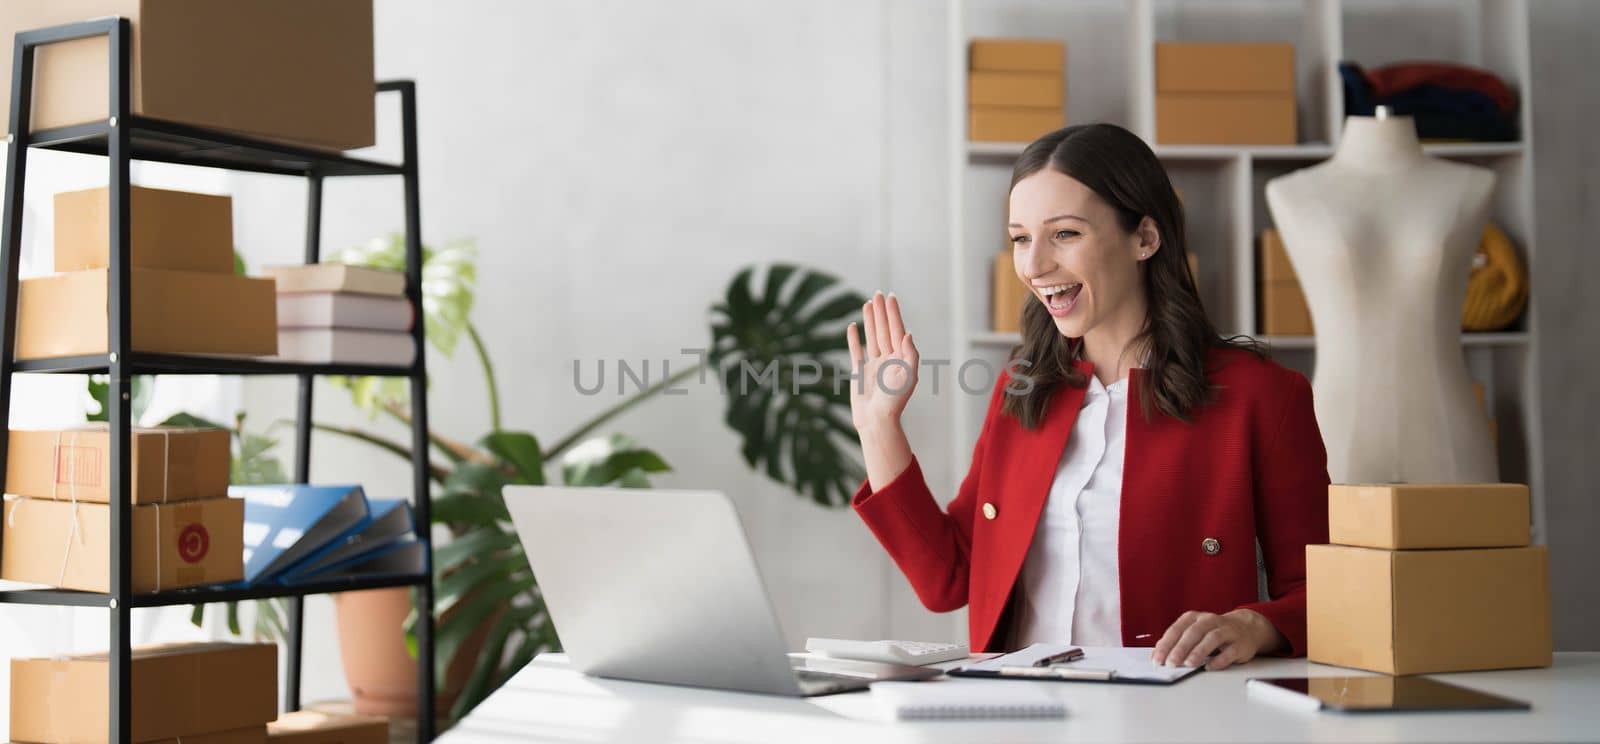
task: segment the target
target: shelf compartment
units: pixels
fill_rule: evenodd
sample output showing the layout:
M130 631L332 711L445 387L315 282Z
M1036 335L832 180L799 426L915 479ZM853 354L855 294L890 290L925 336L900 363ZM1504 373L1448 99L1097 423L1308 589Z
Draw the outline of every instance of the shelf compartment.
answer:
M262 173L303 176L309 175L336 176L403 175L403 166L351 157L339 152L322 150L211 130L139 116L129 116L119 125L130 127L131 157L136 160L153 161ZM109 120L30 133L29 147L105 156L107 152L107 139L112 129Z
M1294 145L1153 145L1152 149L1159 159L1166 161L1192 160L1199 161L1225 161L1245 154L1257 160L1316 161L1332 157L1335 147L1325 143L1305 143ZM1462 142L1458 143L1425 143L1422 148L1428 155L1447 158L1483 158L1516 157L1525 154L1526 148L1523 142ZM968 160L975 163L1008 164L1020 155L1028 143L968 142L967 147Z
M357 578L318 582L289 586L265 586L246 588L203 587L135 596L130 598L130 607L154 607L292 597L372 589L422 585L428 577L418 575L372 578ZM94 607L109 608L110 594L54 589L18 589L0 592L0 603L35 605Z
M413 367L361 364L321 364L238 357L215 357L160 353L133 353L124 366L133 374L184 375L335 375L405 377L413 374ZM17 360L13 371L23 373L104 374L108 369L108 358L105 353L57 358Z
M1530 338L1528 332L1479 332L1463 333L1460 338L1464 347L1506 347L1525 346L1529 344ZM973 345L1007 347L1021 343L1020 333L986 331L972 334L970 340ZM1313 349L1316 343L1313 336L1257 336L1258 340L1269 344L1276 349Z

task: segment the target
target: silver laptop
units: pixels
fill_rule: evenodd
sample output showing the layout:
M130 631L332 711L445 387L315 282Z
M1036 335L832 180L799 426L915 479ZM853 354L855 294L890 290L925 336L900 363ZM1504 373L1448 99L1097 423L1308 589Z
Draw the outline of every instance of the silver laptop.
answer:
M734 505L724 494L712 491L514 486L504 488L505 500L563 646L573 665L584 673L603 677L793 696L812 696L863 688L873 681L923 679L941 674L937 669L789 655Z

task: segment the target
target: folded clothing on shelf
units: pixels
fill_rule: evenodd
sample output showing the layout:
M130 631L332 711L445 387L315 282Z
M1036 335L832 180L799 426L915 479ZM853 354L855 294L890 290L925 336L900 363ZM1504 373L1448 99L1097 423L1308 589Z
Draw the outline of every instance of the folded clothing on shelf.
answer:
M1378 105L1388 106L1395 114L1413 117L1419 138L1426 139L1491 141L1514 141L1518 139L1518 96L1504 81L1491 73L1475 67L1443 62L1404 62L1367 70L1355 62L1340 62L1346 114L1371 116Z

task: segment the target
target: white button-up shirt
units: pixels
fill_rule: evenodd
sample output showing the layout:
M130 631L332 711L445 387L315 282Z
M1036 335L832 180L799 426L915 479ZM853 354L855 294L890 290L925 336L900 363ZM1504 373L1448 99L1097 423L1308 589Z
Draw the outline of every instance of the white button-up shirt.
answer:
M1038 642L1068 643L1086 646L1123 646L1121 634L1118 535L1127 412L1127 377L1106 387L1091 373L1084 402L1071 431L1022 570L1023 593L1014 645L1019 647Z

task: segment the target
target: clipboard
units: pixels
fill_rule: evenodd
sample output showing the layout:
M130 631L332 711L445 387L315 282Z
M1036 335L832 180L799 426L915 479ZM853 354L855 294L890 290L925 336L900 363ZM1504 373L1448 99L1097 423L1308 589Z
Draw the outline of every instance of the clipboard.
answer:
M1065 644L1038 643L1018 651L946 671L950 676L961 677L1090 682L1168 686L1188 678L1204 667L1169 667L1157 665L1149 661L1149 648L1081 647L1083 655L1076 660L1045 666L1034 666L1037 662L1075 647Z

